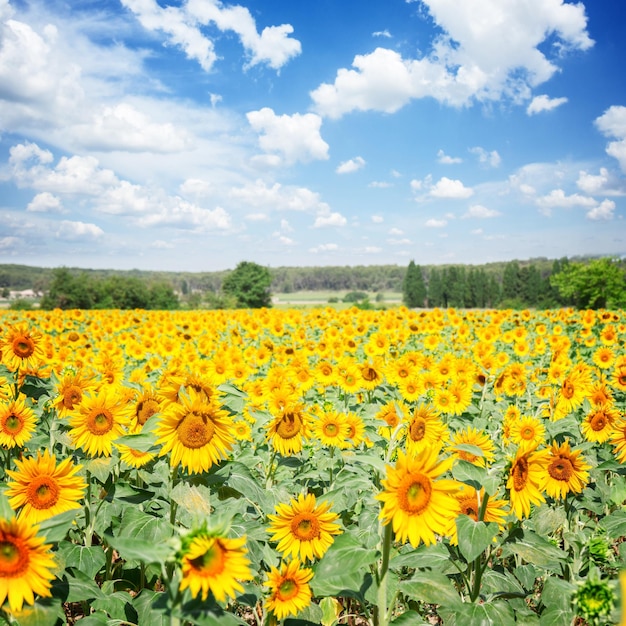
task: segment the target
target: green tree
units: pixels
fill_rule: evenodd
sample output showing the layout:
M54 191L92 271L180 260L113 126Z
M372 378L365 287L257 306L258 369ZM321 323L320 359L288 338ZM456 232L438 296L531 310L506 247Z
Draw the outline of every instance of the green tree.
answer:
M241 261L237 266L224 280L222 286L223 293L236 298L237 306L241 308L254 308L271 307L271 294L270 290L271 280L271 276L268 269L253 262L245 261Z
M626 306L626 272L618 259L606 257L584 263L567 263L560 272L551 276L551 282L564 298L571 298L578 309L620 308Z
M427 293L426 285L421 267L417 265L412 259L409 264L404 278L402 291L403 295L403 302L407 307L412 308L423 307L426 299Z
M66 268L58 268L53 271L53 278L48 292L43 297L40 305L42 309L51 309L55 308L66 309L92 309L99 298L98 287L85 273L77 276L73 274Z

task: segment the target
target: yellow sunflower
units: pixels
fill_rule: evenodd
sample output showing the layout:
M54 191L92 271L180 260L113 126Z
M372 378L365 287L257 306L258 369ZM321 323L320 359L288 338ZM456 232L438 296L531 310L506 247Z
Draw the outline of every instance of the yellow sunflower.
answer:
M614 424L614 429L612 435L611 433L610 441L614 448L613 452L617 459L621 463L626 463L626 418L622 418Z
M12 510L20 509L19 518L25 519L31 524L37 524L44 520L69 510L79 508L87 486L82 477L76 475L83 466L73 464L71 458L67 458L57 465L55 457L46 450L42 454L39 450L35 458L25 458L15 461L17 470L6 470L9 479L6 492Z
M361 417L351 411L346 414L346 420L348 427L348 440L353 447L357 447L364 441L368 442L368 440L365 434L365 425Z
M17 612L21 610L24 602L32 606L35 601L35 594L44 597L50 597L51 582L55 577L53 572L56 566L53 556L50 551L51 545L44 543L45 539L37 536L38 527L25 520L7 519L0 518L0 607L8 600L11 612Z
M232 430L232 421L228 413L222 409L213 401L209 401L204 393L188 389L188 393L181 396L179 402L169 404L162 413L159 425L155 431L158 438L156 444L162 446L159 456L170 454L170 465L174 467L181 465L191 473L202 473L226 457L234 442Z
M95 381L81 370L65 372L61 381L57 384L56 389L57 396L53 401L53 405L56 409L59 417L62 418L78 408L86 393L91 392L95 386Z
M25 397L21 396L5 404L0 405L0 446L7 448L22 447L31 439L36 427L36 417L32 409L27 406Z
M379 516L385 525L391 523L397 540L403 542L409 541L414 548L421 543L434 544L437 535L451 536L454 531L454 521L460 510L456 495L460 485L456 480L438 478L450 468L453 462L452 456L444 460L439 458L437 446L425 447L418 455L405 454L402 450L398 451L398 456L395 467L387 469L387 478L382 481L384 491L375 497L384 503Z
M151 452L138 450L123 444L114 444L119 453L120 460L130 467L137 468L143 467L153 460L157 456Z
M421 404L414 411L411 417L407 422L407 429L405 445L408 453L414 455L419 453L426 448L433 447L439 450L443 442L448 441L449 435L446 425L440 419L432 407Z
M271 441L273 449L285 456L296 454L302 450L303 440L309 439L309 422L308 418L305 414L303 405L297 403L286 406L268 425L267 439Z
M148 419L161 411L161 403L157 394L156 390L149 387L144 387L137 397L133 399L131 418L131 431L135 432L139 432Z
M349 447L350 443L347 441L350 430L345 414L337 411L325 411L313 422L312 429L313 434L324 446L334 446L343 449Z
M513 511L518 519L529 517L532 504L539 504L545 501L542 489L545 479L545 472L547 451L541 451L527 450L520 448L512 462L506 487L509 491L509 498Z
M478 466L484 467L495 460L495 445L492 438L488 434L470 426L465 429L457 432L452 436L448 450L448 452L452 454L457 458L471 463ZM482 456L460 448L458 448L463 445L470 445L479 448L482 452Z
M225 602L229 597L234 598L237 592L243 592L243 587L239 581L251 580L253 576L247 556L246 536L238 538L229 538L211 535L205 528L190 535L184 539L180 557L182 576L180 587L181 592L188 588L195 599L201 594L202 601L206 600L210 591L218 602Z
M542 421L538 418L530 416L523 416L511 423L509 429L509 434L510 440L524 450L536 449L540 444L544 443L546 430Z
M333 536L341 533L340 525L336 522L338 515L330 511L330 503L324 502L317 504L315 494L299 494L297 499L292 499L289 504L282 503L277 506L275 515L267 515L271 523L267 531L272 534L271 540L278 542L277 550L286 556L290 555L295 558L299 558L304 561L322 557L334 541Z
M44 354L41 343L42 339L41 333L34 329L30 328L27 322L21 322L6 328L4 336L0 338L0 354L3 362L11 372L23 367L29 368L37 366L44 356Z
M591 411L582 421L580 425L580 430L587 441L599 443L604 443L613 435L614 425L619 420L619 411L609 406L602 406Z
M111 456L113 441L125 434L125 428L129 422L129 414L131 409L124 399L118 396L114 388L106 387L94 396L86 396L80 406L78 414L71 417L69 421L71 428L69 434L75 446L81 448L90 456Z
M544 489L549 496L555 499L564 499L568 492L580 493L588 482L590 466L581 455L581 450L571 450L567 440L560 445L553 441L547 460Z
M268 574L268 580L263 584L269 588L269 596L265 601L265 608L273 613L277 620L281 620L290 615L295 615L311 603L312 594L309 583L313 576L313 571L302 566L297 558L287 562L282 562L280 569L273 566Z
M460 508L460 514L468 516L475 521L479 521L478 518L485 496L484 488L478 492L474 487L461 483L459 490L456 495ZM508 502L505 500L489 498L483 513L482 521L487 523L492 522L496 523L501 528L505 527L508 506ZM458 537L456 524L451 538L451 542L454 546L458 544Z

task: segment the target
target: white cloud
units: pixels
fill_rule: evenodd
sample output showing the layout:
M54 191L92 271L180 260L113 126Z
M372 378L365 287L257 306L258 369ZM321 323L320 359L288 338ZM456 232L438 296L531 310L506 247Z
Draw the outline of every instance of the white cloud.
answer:
M441 228L446 226L448 222L446 221L448 220L439 220L434 218L430 218L432 219L429 219L425 222L425 226L429 228Z
M356 172L364 167L366 162L362 157L358 156L353 159L350 159L341 163L335 170L337 174L344 174Z
M377 246L366 246L364 251L368 254L377 254L381 252L382 252L382 248Z
M612 106L595 120L595 124L602 133L608 137L613 137L617 140L609 143L606 149L607 154L617 159L623 172L626 172L626 106Z
M31 202L27 205L26 210L30 212L38 212L45 213L49 212L54 213L61 213L66 212L62 205L61 199L49 192L41 192L35 196Z
M339 249L339 246L335 243L328 243L326 244L321 244L315 247L309 248L309 251L313 253L326 252L335 251Z
M393 187L393 184L388 182L382 181L373 181L368 184L368 187L372 188L376 188L383 189Z
M616 208L615 202L611 200L605 199L598 206L591 209L586 213L586 217L591 220L597 221L598 220L612 220L614 217L615 206Z
M464 185L459 179L450 179L446 177L442 177L429 191L430 196L438 198L463 199L469 198L474 193L473 189L464 186Z
M398 228L391 228L390 230L389 228L388 234L392 236L399 236L405 234L403 233L405 232Z
M160 7L155 0L122 0L122 4L133 11L144 28L151 31L159 31L165 34L169 42L181 48L189 59L196 60L205 71L210 71L218 58L214 42L202 33L201 26L214 26L222 32L232 31L237 34L249 57L248 66L264 63L277 70L301 52L301 45L299 41L288 36L293 32L293 27L288 24L265 27L259 35L254 19L248 9L239 5L227 6L216 0L189 0L180 7L169 6Z
M490 209L482 205L476 205L471 205L466 213L461 217L466 218L477 218L479 219L496 217L502 215L498 210Z
M598 195L596 194L619 196L626 194L626 189L624 183L620 181L605 168L600 168L598 176L591 174L583 170L579 171L579 177L575 184L584 192L590 195Z
M470 152L478 156L479 162L494 168L498 167L501 163L501 158L499 154L496 150L488 151L481 147L477 146L469 149Z
M164 241L162 240L154 240L150 245L150 247L157 249L167 250L168 249L174 249L175 247L173 243Z
M534 97L528 106L526 111L529 116L546 111L550 111L568 102L568 98L564 97L554 98L550 98L546 95L539 95Z
M246 215L245 214L245 219L252 222L268 221L270 219L268 215L265 213L250 213Z
M265 107L260 110L247 113L247 118L252 128L260 134L259 143L262 149L269 153L280 153L288 164L298 161L307 162L313 160L323 160L328 159L328 144L321 138L320 131L322 120L318 115L312 113L287 115L276 115L270 107Z
M434 42L429 55L418 59L404 59L397 51L377 47L372 53L354 56L352 69L339 68L333 83L324 83L311 93L317 112L334 119L354 110L372 110L393 113L413 99L427 97L455 106L467 105L472 99L487 101L508 97L519 103L528 99L533 88L547 81L558 71L558 66L539 49L546 40L554 38L555 57L569 49L587 50L594 44L587 32L587 20L582 3L572 4L557 0L508 0L505 10L500 0L466 0L461 3L448 0L422 0L430 15L443 32Z
M552 208L570 208L579 206L582 207L594 207L597 203L594 198L577 194L566 195L562 189L554 189L548 194L537 198L535 201L538 207L549 213Z
M441 148L437 154L437 161L441 164L455 164L462 163L463 159L459 157L453 157L445 154L445 153Z
M333 227L341 227L347 225L347 220L344 216L337 212L332 212L329 211L325 212L320 212L316 218L314 224L314 228Z
M303 187L284 186L279 183L274 183L270 188L262 179L258 179L253 182L248 183L241 187L233 187L229 192L229 197L235 200L237 204L257 208L261 208L270 211L282 210L295 211L324 212L330 210L327 204L321 201L319 194Z
M478 228L470 231L471 234L475 235L479 235L483 234L483 230L482 228Z
M174 198L166 205L162 205L148 214L143 215L137 219L138 225L143 227L172 226L200 233L216 230L227 230L231 228L231 216L222 208L206 209L178 198Z
M86 223L79 221L74 221L64 220L60 223L56 233L56 237L65 240L92 239L101 237L105 233L102 229L96 225L91 223Z
M372 215L371 220L375 223L383 223L384 221L384 217L379 215Z
M372 33L372 36L377 37L391 38L391 34L388 29L385 29L381 31L376 31Z

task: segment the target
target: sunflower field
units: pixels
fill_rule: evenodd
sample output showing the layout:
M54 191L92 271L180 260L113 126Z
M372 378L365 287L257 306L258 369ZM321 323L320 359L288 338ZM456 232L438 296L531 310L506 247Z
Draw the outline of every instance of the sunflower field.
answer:
M626 586L626 313L622 311L407 310L336 310L328 307L304 310L175 311L0 311L0 625L41 626L68 624L123 626L307 626L531 625L548 626L626 624L621 605Z

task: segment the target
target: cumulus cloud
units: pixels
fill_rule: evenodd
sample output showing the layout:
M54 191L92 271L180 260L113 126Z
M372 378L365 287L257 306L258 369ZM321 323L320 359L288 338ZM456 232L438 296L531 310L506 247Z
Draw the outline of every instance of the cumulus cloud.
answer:
M612 106L595 120L595 124L600 131L607 137L616 139L616 141L612 141L607 145L606 152L618 161L623 172L626 172L626 106Z
M457 164L462 163L463 159L459 157L453 157L445 154L445 153L441 148L437 154L437 162L441 164Z
M384 221L384 217L379 215L372 215L371 220L375 223L383 223Z
M448 222L446 221L448 220L431 218L432 219L428 219L425 223L425 226L429 228L441 228L446 226Z
M325 244L321 244L315 247L309 248L309 251L313 253L328 252L339 250L339 246L335 243L327 243Z
M551 111L568 102L568 97L551 98L546 95L539 95L534 97L528 106L526 111L529 116L532 115L547 111Z
M475 205L471 205L466 213L461 216L464 218L476 218L480 219L497 217L501 215L499 211L492 209L490 209L482 205L477 204Z
M329 145L321 138L320 131L322 120L318 115L312 113L287 115L276 115L270 107L265 107L260 110L247 113L247 118L253 130L260 134L259 141L260 146L266 153L277 153L283 157L286 163L304 162L328 159Z
M579 188L588 195L597 195L597 194L618 196L626 194L626 190L624 187L624 183L620 181L605 168L600 168L599 174L595 175L582 170L579 173L579 177L576 183Z
M322 201L319 194L303 187L284 186L277 182L269 187L265 181L258 179L240 187L233 187L229 193L230 198L245 206L264 209L268 211L285 210L289 211L330 212L328 205Z
M380 47L368 54L354 56L351 69L339 68L333 83L324 83L310 93L317 111L324 116L336 118L355 110L372 110L393 113L413 99L431 96L440 102L455 106L466 105L473 100L492 101L507 97L518 103L529 99L532 89L550 79L559 70L555 62L562 53L570 49L587 50L594 44L587 32L587 20L583 4L566 3L561 0L510 0L504 12L500 0L467 0L461 3L454 3L447 0L423 0L423 4L442 31L427 55L416 59L404 58L396 51ZM556 52L550 60L541 48L547 39L554 39Z
M352 173L357 171L365 166L365 161L362 157L358 156L353 159L350 159L341 163L335 170L337 174L343 174Z
M481 164L484 164L494 168L498 167L501 163L501 158L499 154L496 150L488 151L481 147L477 146L469 149L469 151L477 156Z
M383 181L373 181L368 184L368 187L373 188L385 189L393 186L393 184L389 182Z
M597 203L594 198L577 194L566 195L563 189L554 189L549 194L536 198L535 202L540 209L548 215L552 208L592 207L595 207Z
M102 229L96 225L91 223L85 223L81 221L75 221L63 220L60 224L55 234L57 238L65 240L94 239L101 237L105 233Z
M145 29L163 33L168 41L183 50L188 58L197 61L205 71L210 71L218 58L213 40L202 33L202 26L213 26L222 32L234 32L239 38L249 58L247 66L264 63L275 69L279 69L292 58L301 53L301 45L298 40L290 37L294 28L288 24L265 27L259 35L254 18L248 9L238 5L226 6L217 0L189 0L179 7L172 6L162 7L154 0L122 0L122 4L132 11Z
M436 198L463 199L471 197L474 193L473 189L464 186L464 184L459 179L450 179L446 177L442 177L429 191L429 195Z
M314 228L333 227L341 227L347 225L347 219L342 215L338 212L332 212L330 210L326 211L320 211L315 220L314 224Z
M604 199L598 206L591 209L586 213L586 217L591 220L597 221L598 220L613 220L615 208L616 204L612 200Z
M36 195L31 202L27 205L26 210L30 212L36 212L45 213L49 212L54 213L61 213L66 212L62 205L61 199L49 192L43 192Z
M392 236L399 236L405 234L403 233L405 232L398 228L391 228L390 230L389 228L388 234Z

